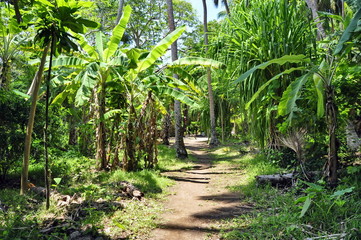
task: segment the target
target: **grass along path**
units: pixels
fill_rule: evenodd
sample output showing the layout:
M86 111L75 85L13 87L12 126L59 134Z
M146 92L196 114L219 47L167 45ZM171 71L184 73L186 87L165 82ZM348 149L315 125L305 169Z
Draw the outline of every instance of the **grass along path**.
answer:
M207 146L206 138L186 138L185 143L191 155L196 158L195 164L191 169L178 171L169 171L162 174L178 182L172 187L171 192L165 204L165 210L161 217L162 221L157 229L154 230L150 239L162 240L213 239L219 239L219 233L227 229L221 224L222 220L233 218L251 210L253 207L246 204L242 204L239 192L232 192L227 188L238 184L244 176L238 164L226 161L222 162L216 161L207 153Z

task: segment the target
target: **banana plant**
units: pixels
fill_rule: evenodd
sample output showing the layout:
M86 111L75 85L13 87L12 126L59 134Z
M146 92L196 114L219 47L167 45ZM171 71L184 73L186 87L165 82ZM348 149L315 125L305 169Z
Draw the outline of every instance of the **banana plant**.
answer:
M70 67L74 67L78 70L72 75L75 75L74 81L70 81L63 92L58 95L53 101L53 103L61 103L67 97L71 95L75 92L75 105L82 106L88 101L92 95L94 96L95 110L96 127L95 131L96 135L96 158L99 169L105 169L109 166L106 154L106 137L105 120L104 115L106 111L106 82L112 80L112 75L116 68L123 65L125 60L125 56L118 53L120 43L124 33L132 11L131 6L125 6L122 17L118 24L114 28L108 41L104 44L103 40L105 37L102 32L97 32L94 46L88 43L84 36L77 34L73 35L78 39L78 43L83 50L85 54L74 57L70 57L64 56L60 57L53 62L56 67L65 66Z
M160 42L148 53L138 49L122 49L119 45L130 17L131 11L130 6L126 6L123 12L123 16L119 23L113 30L110 39L106 44L107 48L103 50L103 34L99 32L96 36L95 46L91 46L83 36L74 34L78 39L79 44L85 52L84 56L76 57L61 57L54 61L54 65L59 66L72 66L79 70L75 74L74 81L68 83L64 91L54 99L53 103L60 103L67 97L71 96L75 93L75 102L78 106L83 104L89 100L93 93L95 97L96 113L96 133L97 149L96 158L99 164L99 169L104 169L108 167L108 163L105 148L105 105L106 83L112 81L120 81L127 93L128 105L128 129L127 136L131 138L131 125L134 120L134 102L139 92L139 85L143 77L147 75L146 71L154 64L159 57L163 55L171 44L184 32L185 28L180 28L170 34ZM135 164L131 163L129 168L125 167L128 170L135 170ZM130 153L133 163L133 156L136 154ZM127 152L135 152L133 149Z

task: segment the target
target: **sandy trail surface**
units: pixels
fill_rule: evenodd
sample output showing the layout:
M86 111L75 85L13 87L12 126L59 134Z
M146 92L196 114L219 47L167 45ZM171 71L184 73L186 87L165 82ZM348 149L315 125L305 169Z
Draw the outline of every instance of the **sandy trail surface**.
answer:
M178 240L219 239L219 235L222 219L232 218L240 215L245 212L250 210L250 207L241 203L240 194L228 191L227 186L236 185L242 177L242 171L233 164L219 164L212 159L207 153L207 138L185 138L185 144L189 154L193 155L197 160L194 167L189 170L162 173L178 182L173 186L165 204L165 210L161 217L162 221L158 228L153 231L150 239L155 240Z

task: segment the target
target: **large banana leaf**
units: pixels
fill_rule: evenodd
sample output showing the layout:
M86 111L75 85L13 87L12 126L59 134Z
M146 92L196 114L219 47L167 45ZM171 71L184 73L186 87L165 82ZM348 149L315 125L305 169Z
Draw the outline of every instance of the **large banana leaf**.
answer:
M217 69L222 69L226 67L226 65L221 62L212 59L197 57L186 57L177 60L173 62L168 65L170 67L176 67L185 66L196 65L200 65L204 67L209 67Z
M90 46L86 40L83 35L78 34L74 33L72 33L77 39L77 41L83 50L86 51L89 56L93 58L99 58L98 52L96 50L93 46Z
M283 94L280 104L278 106L278 111L279 115L285 115L290 114L289 119L292 119L293 113L297 111L298 110L296 102L299 98L301 89L310 77L312 76L313 72L309 72L304 75L300 77L289 85L286 90Z
M361 16L361 9L359 9L356 13L355 15L348 26L343 33L334 51L334 55L340 54L343 49L345 43L350 40L353 34L360 31L358 24L360 20Z
M63 67L63 66L75 68L83 68L84 64L86 64L89 62L85 60L77 57L67 56L59 56L59 57L55 59L52 61L52 65L54 68L59 67Z
M198 105L196 101L187 96L184 92L180 91L177 90L171 87L163 86L152 86L151 89L156 92L161 93L161 94L170 96L179 101L189 106L197 107Z
M108 61L110 57L112 57L118 48L121 40L125 31L127 23L128 23L132 10L131 8L128 4L124 9L122 18L121 19L118 24L113 30L112 35L108 43L108 45L107 49L105 49L104 53L104 57L105 61Z
M283 65L286 63L298 63L305 62L309 63L310 61L310 59L304 55L300 54L302 55L287 55L280 57L282 58L273 59L269 61L262 63L252 68L246 72L241 75L238 79L234 81L234 84L236 84L246 79L253 73L257 70L260 69L264 69L270 65L272 64L276 64Z
M304 70L306 69L304 67L300 67L298 68L292 68L288 69L283 72L279 74L278 74L272 78L262 85L252 97L250 101L246 104L245 108L247 109L249 108L251 103L257 98L258 98L259 94L268 86L275 80L279 78L285 74L289 74L295 71Z
M316 90L317 96L317 115L318 117L322 117L323 116L325 111L324 96L324 84L320 76L321 75L319 75L315 73L313 76L314 85Z
M151 51L145 59L141 61L138 65L138 68L136 69L136 73L139 73L145 70L151 66L157 59L163 55L164 55L167 50L171 45L174 42L179 38L184 31L185 31L186 27L180 27L171 33L157 44Z

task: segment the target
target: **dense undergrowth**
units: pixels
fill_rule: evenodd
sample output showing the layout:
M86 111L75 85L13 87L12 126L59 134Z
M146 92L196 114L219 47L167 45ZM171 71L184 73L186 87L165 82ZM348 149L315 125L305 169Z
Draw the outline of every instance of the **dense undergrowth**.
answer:
M247 212L236 218L222 222L224 230L222 234L223 239L313 239L360 239L361 227L361 189L358 183L360 179L360 167L348 167L346 176L342 178L341 183L334 189L328 188L322 179L312 183L300 180L292 187L282 188L276 188L268 185L264 186L258 186L255 177L259 175L279 173L292 171L292 169L280 168L275 162L267 161L267 155L260 153L256 154L252 153L239 154L240 145L235 144L225 147L221 147L213 152L215 158L236 163L244 172L244 178L238 185L229 187L234 191L239 191L242 196L242 201L254 206L253 211Z
M187 161L175 159L174 149L164 146L159 146L159 164L156 170L144 170L128 173L120 170L114 171L96 171L95 160L78 156L74 153L67 153L64 157L55 158L51 166L53 182L52 189L63 195L67 195L71 197L81 199L81 203L59 205L58 199L52 198L50 210L45 210L44 198L32 193L23 196L19 195L18 175L14 173L8 177L8 184L5 188L0 190L1 207L4 211L0 211L0 239L8 240L19 239L68 239L72 236L84 236L101 237L105 239L132 239L149 234L149 230L155 227L155 221L161 210L160 200L165 196L167 187L173 184L172 180L160 176L160 171L172 170L184 168L191 166L191 160ZM117 183L121 181L128 181L145 193L143 200L128 199L121 195ZM44 172L41 164L32 164L30 168L30 182L36 186L44 186ZM12 182L16 184L9 185Z
M59 206L58 200L53 197L50 210L45 210L44 198L31 193L25 196L19 196L18 185L9 185L0 191L1 208L0 215L0 239L68 239L71 235L99 237L103 239L145 239L159 221L158 217L162 210L161 200L165 198L168 188L174 182L160 175L161 171L185 169L192 165L192 161L178 160L174 158L174 149L160 145L159 162L156 170L144 170L128 173L120 170L114 171L96 171L94 159L77 156L73 153L54 159L52 166L53 189L62 194L83 199L81 203ZM359 167L347 167L345 175L336 189L329 189L321 178L312 183L300 180L293 187L277 188L268 185L258 186L254 177L263 174L269 174L292 171L286 168L281 168L279 162L275 162L264 154L243 146L233 143L209 151L214 157L214 164L226 163L240 168L244 174L242 180L233 186L229 186L230 190L240 192L242 203L247 203L252 209L235 218L221 221L221 239L302 239L322 237L327 240L330 236L347 239L360 239L361 217L361 195ZM140 201L125 198L119 194L117 183L121 181L129 181L145 193L145 197ZM43 170L40 164L31 164L30 181L37 186L43 186ZM13 172L8 182L15 182L17 176Z

